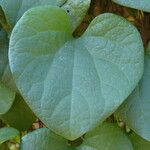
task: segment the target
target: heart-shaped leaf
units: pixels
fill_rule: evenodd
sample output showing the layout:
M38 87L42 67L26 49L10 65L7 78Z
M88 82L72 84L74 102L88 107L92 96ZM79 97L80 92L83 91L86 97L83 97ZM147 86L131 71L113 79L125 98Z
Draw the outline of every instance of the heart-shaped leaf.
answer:
M52 150L133 150L133 147L131 142L128 136L115 124L103 123L105 124L103 124L92 131L86 134L83 139L83 143L79 146L77 147L73 147L71 144L69 147L68 141L57 135L53 133L48 129L44 128L43 129L39 129L31 133L30 133L23 137L21 145L21 150L25 150L29 149L30 150L34 150L36 146L36 150L40 150L42 149L47 150L51 149Z
M133 8L145 11L150 12L150 1L148 0L112 0L115 2L121 5Z
M150 142L143 139L136 134L134 133L133 132L130 136L134 149L135 150L150 150Z
M82 21L82 20L86 14L87 11L90 5L90 1L92 0L12 0L1 0L0 2L0 6L1 6L6 18L8 24L13 27L16 23L21 17L24 13L25 12L31 8L38 6L48 5L59 6L65 9L67 11L70 16L72 21L73 29L74 30Z
M123 101L130 94L137 84L143 72L143 48L141 38L136 28L124 19L113 14L104 14L98 17L93 21L83 37L74 40L71 34L71 23L68 16L65 11L57 7L46 6L42 7L34 8L25 13L13 30L10 42L10 48L9 55L12 73L19 89L24 98L37 115L50 128L57 133L69 139L74 140L106 119L110 114L114 112Z
M14 102L12 106L9 111L5 114L4 115L0 115L0 119L2 119L4 123L5 123L21 131L25 131L29 129L35 121L36 119L36 117L28 106L24 101L20 95L18 94L17 94Z
M0 144L1 144L6 141L14 138L18 136L19 136L20 133L15 129L14 128L6 127L5 128L1 128L0 131Z
M143 77L138 86L134 91L128 98L125 102L118 110L116 113L116 117L121 119L126 122L126 124L138 134L144 138L150 141L150 118L149 114L150 102L150 91L149 93L150 87L150 54L149 56L150 48L150 43L149 46L149 50L146 52L148 53L145 57L145 62L144 73Z

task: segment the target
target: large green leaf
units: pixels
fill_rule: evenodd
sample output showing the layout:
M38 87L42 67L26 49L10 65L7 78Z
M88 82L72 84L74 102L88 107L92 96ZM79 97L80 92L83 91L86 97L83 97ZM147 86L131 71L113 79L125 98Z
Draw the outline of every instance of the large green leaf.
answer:
M30 133L23 137L21 145L21 150L27 150L27 149L31 150L35 150L35 146L36 148L36 150L133 150L133 147L131 142L129 138L123 130L121 129L115 124L103 123L105 124L103 124L92 131L86 134L83 139L83 143L80 146L76 147L72 147L74 146L68 144L67 140L53 133L48 129L44 128L43 129L39 129L31 133Z
M1 6L4 12L5 16L7 20L7 23L13 27L16 23L21 17L24 13L25 12L29 9L37 6L50 5L59 6L63 8L67 11L71 18L73 27L73 31L82 21L82 20L86 14L87 11L90 5L90 1L92 0L12 0L1 0L0 3Z
M136 28L124 19L113 14L104 14L98 17L93 21L83 37L74 40L71 35L71 23L68 16L65 11L57 7L46 6L32 9L25 13L13 30L10 42L10 47L9 54L11 70L21 93L37 116L52 130L68 139L74 140L89 130L96 126L114 112L123 101L130 94L137 84L143 72L143 48L141 38ZM42 24L39 22L45 22Z
M0 144L1 144L6 141L9 140L10 140L18 136L19 136L20 132L19 134L19 131L13 128L7 127L3 128L1 128L0 131Z
M29 129L32 125L34 121L35 123L36 118L35 116L28 106L24 101L21 96L17 94L15 100L14 104L12 106L9 111L5 114L0 116L0 117L3 121L5 123L21 131L25 131Z
M126 124L138 134L144 138L150 141L150 117L149 113L150 107L150 91L149 93L150 87L150 56L148 53L145 57L145 61L144 74L142 79L137 87L132 94L128 97L127 101L120 107L116 113L116 117L121 119L126 122Z
M92 131L88 133L84 136L83 144L79 147L79 150L133 150L133 148L132 144L130 140L124 131L115 124L111 123L103 123L103 124Z
M150 142L143 139L139 136L134 133L133 132L130 136L131 140L133 144L134 150L150 150Z
M121 5L133 8L145 11L150 12L150 1L148 0L112 0L115 2Z

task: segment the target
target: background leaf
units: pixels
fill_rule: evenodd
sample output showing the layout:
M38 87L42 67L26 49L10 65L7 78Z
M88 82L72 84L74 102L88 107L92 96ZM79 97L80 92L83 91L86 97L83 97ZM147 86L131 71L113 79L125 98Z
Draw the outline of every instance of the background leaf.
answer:
M0 82L0 115L3 114L5 114L10 108L11 107L15 97L15 92L14 92L6 87L2 84Z
M3 84L8 88L15 92L19 93L19 92L13 79L12 74L10 70L10 67L8 63L6 67L5 65L5 69L3 73L2 79L1 79Z
M28 106L24 101L21 96L17 94L14 102L13 105L9 111L5 114L0 116L0 117L3 121L5 123L21 131L25 131L29 129L32 125L34 121L35 123L36 118L35 116Z
M1 0L0 2L0 6L1 6L3 11L2 13L1 11L2 17L4 11L5 17L1 18L0 19L2 23L5 27L4 27L5 29L9 28L13 28L16 23L22 16L25 12L31 8L38 6L50 5L55 6L59 6L65 9L66 11L70 15L72 23L73 29L74 30L82 21L87 12L90 5L91 0L41 0L12 0ZM5 24L5 19L6 17L7 22ZM9 27L10 26L12 27Z
M116 113L116 117L121 119L126 122L126 124L138 134L144 138L150 141L150 118L149 114L150 102L150 91L149 93L150 85L150 55L148 54L146 54L145 59L145 64L144 73L143 77L138 86L134 91L128 98L124 103L118 110ZM146 52L149 53L149 51Z
M134 150L149 150L150 148L150 142L143 139L141 137L134 133L133 132L130 136L131 140L133 144Z
M116 125L118 124L111 123L107 123L105 122L92 131L88 133L84 136L83 144L79 147L79 150L134 150L131 142L129 138L125 132L120 128Z
M96 150L109 150L107 149L116 150L133 150L133 147L129 137L128 137L124 131L115 124L109 123L103 123L103 124L85 135L83 139L83 143L79 146L77 147L69 146L67 140L55 134L48 129L45 128L39 129L33 132L28 134L22 138L21 149L22 150L31 149L29 150L34 150L36 146L36 150L40 150L42 149L47 150L51 149L52 150Z
M10 150L9 146L8 145L6 141L4 144L3 142L0 146L0 150Z
M10 108L14 100L15 96L15 92L12 90L11 90L5 86L2 82L2 79L4 75L4 72L8 63L8 40L7 35L4 30L0 29L0 114L3 114L7 112Z
M5 69L8 63L8 40L6 32L2 29L0 29L0 82L2 79L2 77Z
M61 7L63 8L67 11L71 19L72 24L73 28L74 31L79 25L82 21L86 14L88 9L89 9L91 0L67 0L66 3Z
M14 138L15 138L20 135L19 131L16 130L16 129L8 127L4 127L6 128L1 128L0 131L0 144L1 144L6 141L9 140L13 139Z
M145 11L150 12L150 1L148 0L141 0L143 1L137 0L112 0L115 2L121 5L133 8Z
M41 149L48 150L75 150L75 148L73 148L67 145L67 140L55 134L48 129L44 128L40 129L35 130L37 131L33 131L33 132L28 134L22 138L21 149L22 150L27 150L27 149L31 150L35 150L35 146L36 148L36 150L43 150Z
M41 0L43 1L39 0L12 0L14 1L10 0L1 0L0 3L1 6L5 14L5 16L7 20L8 24L11 24L9 25L14 26L16 23L24 13L24 12L33 7L39 6L42 5L57 5L57 0Z

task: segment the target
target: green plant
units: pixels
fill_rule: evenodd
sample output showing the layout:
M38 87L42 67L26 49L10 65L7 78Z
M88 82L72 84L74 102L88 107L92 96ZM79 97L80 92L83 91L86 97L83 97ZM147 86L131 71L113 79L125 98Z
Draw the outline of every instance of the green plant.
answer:
M150 149L150 134L149 97L149 61L149 46L146 55L144 64L144 49L141 37L135 26L124 18L120 16L110 13L105 13L100 15L93 19L89 26L81 37L73 37L73 33L85 16L90 5L90 0L43 0L45 1L33 0L28 1L24 0L0 0L0 21L1 24L0 37L0 117L4 124L0 130L0 141L1 145L0 149L9 149L7 140L11 140L14 137L20 137L21 139L16 138L13 142L20 143L20 150L74 150L146 150ZM139 9L150 11L149 3L145 0L142 6L134 1L131 4L120 0L114 2ZM29 132L34 129L30 127L38 118L41 120L43 124L41 129ZM5 127L5 125L13 128Z

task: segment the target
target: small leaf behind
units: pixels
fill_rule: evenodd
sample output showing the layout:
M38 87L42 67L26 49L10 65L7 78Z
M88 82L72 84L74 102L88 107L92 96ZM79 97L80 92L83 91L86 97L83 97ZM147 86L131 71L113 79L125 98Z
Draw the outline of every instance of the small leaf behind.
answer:
M3 128L1 128L0 131L0 144L1 144L6 141L9 140L10 140L18 136L19 136L20 132L19 134L19 131L13 128L7 127Z
M115 2L121 5L133 8L145 11L150 12L150 1L148 0L112 0Z
M21 131L25 131L29 129L32 125L33 123L36 119L35 115L34 114L28 106L24 101L22 97L21 96L17 94L15 100L15 101L12 106L10 110L5 114L0 116L0 117L3 121L5 123Z

